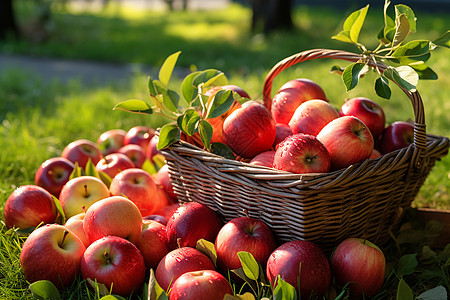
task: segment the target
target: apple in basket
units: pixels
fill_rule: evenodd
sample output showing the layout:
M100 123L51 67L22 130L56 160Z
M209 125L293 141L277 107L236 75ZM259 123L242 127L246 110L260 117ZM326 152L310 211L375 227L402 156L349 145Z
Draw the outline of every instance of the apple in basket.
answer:
M24 229L38 226L41 222L46 224L55 222L57 215L57 209L52 195L42 187L34 185L23 185L14 190L7 199L3 211L5 224L9 228L15 227L17 228Z
M236 154L244 158L251 158L262 152L270 150L275 139L276 131L275 123L270 113L263 105L253 101L248 101L228 116L223 123L223 131L226 143Z
M38 228L29 235L23 244L20 256L21 267L27 280L32 283L41 280L49 280L59 289L69 286L80 272L80 264L81 258L86 248L80 239L68 229L61 225L57 224L49 224Z
M381 249L374 244L367 240L356 238L347 238L338 244L332 255L330 262L331 269L337 283L341 286L343 286L349 283L350 294L355 297L361 297L363 293L372 298L381 288L384 281L385 271L385 258Z
M163 257L159 263L155 271L155 277L162 289L166 290L170 287L172 283L176 281L178 277L187 272L205 270L215 270L214 265L210 258L196 249L191 247L182 247L173 250Z
M121 148L124 144L124 138L126 134L126 131L121 129L112 129L104 132L99 136L96 142L98 146L101 151L103 156L105 156L111 153L117 152L117 150Z
M324 144L331 156L331 169L336 170L347 167L352 164L357 163L369 158L372 155L374 147L374 141L371 133L367 126L360 120L353 116L344 116L333 120L322 129L317 136L317 139Z
M326 101L326 95L322 88L312 80L303 78L297 78L289 81L282 85L273 98L271 112L276 123L281 123L288 124L298 106L304 102L313 99L321 99Z
M295 240L283 244L273 251L267 262L266 273L268 278L274 287L276 284L277 275L298 290L296 291L301 293L301 299L308 299L312 295L323 296L328 290L330 284L331 276L330 268L327 257L318 246L311 242L304 240ZM300 292L298 289L300 286Z
M299 105L295 111L289 123L290 128L294 134L299 133L309 134L315 136L318 134L323 127L333 120L339 117L339 115L335 108L330 104L323 100L314 99L305 102Z
M77 162L79 166L84 169L89 159L95 165L101 160L103 156L97 144L89 140L85 139L79 139L68 144L63 150L61 156L69 160L73 163Z
M381 150L380 148L382 154L386 154L396 150L401 149L408 146L414 142L414 125L408 122L400 121L396 121L391 124L384 130L381 141Z
M248 162L251 164L268 167L272 168L275 155L275 151L271 150L260 153L250 160L252 161Z
M331 164L331 157L327 149L317 138L312 135L299 133L288 137L282 142L278 146L274 156L273 164L273 168L299 174L306 173L324 173L329 171Z
M169 300L181 299L188 300L207 300L224 299L225 295L229 295L232 296L233 294L230 284L224 276L216 271L212 270L204 270L200 271L196 271L184 273L172 284L169 295Z
M355 116L367 125L375 141L382 133L385 127L385 115L383 110L379 104L372 100L364 97L356 97L345 101L341 107L339 113L340 116Z
M35 177L35 184L42 187L59 199L59 195L62 188L69 180L70 176L74 169L74 164L66 158L60 157L54 157L49 159L48 159L41 164L36 172Z
M274 141L273 148L276 149L276 148L280 142L281 142L287 137L293 134L292 130L289 126L289 125L281 123L277 123L276 126L276 136Z

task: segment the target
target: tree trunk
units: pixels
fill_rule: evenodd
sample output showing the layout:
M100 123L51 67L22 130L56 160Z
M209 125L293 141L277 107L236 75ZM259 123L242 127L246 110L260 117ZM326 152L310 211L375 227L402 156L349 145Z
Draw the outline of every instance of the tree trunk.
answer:
M251 0L251 4L253 13L252 20L252 31L256 31L261 30L266 34L276 30L288 30L292 29L293 25L291 14L292 12L292 0Z
M18 36L19 33L16 21L12 3L13 0L0 0L0 39L5 39L8 35Z

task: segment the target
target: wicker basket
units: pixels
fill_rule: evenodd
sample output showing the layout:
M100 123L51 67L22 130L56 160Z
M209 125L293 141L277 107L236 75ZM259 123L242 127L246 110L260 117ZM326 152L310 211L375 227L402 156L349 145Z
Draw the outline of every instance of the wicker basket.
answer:
M409 207L436 161L447 154L449 146L449 138L426 135L423 105L419 92L410 93L404 89L414 108L415 120L414 143L408 147L337 171L321 174L294 174L227 159L210 153L181 140L161 151L166 159L174 189L180 202L196 201L204 204L215 210L224 221L247 214L261 220L270 226L279 242L284 242L299 239L306 239L317 244L328 254L339 241L351 236L363 237L381 245L389 240L389 233L399 222L403 209ZM318 49L299 53L287 58L275 65L267 76L264 85L264 103L270 110L272 80L282 71L291 66L304 61L322 58L341 59L354 62L360 60L361 56L351 53L340 51ZM378 63L377 68L383 71L387 66Z

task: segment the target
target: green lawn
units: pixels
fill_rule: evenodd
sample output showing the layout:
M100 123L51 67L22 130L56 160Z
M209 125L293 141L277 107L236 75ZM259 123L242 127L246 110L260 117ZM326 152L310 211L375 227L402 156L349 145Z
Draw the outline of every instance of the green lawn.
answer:
M350 12L300 7L295 10L294 19L296 26L294 31L287 33L275 33L267 37L249 34L250 10L239 6L232 6L224 11L198 12L178 12L168 13L127 9L120 13L113 9L100 13L54 11L54 22L50 37L43 45L22 41L10 41L0 44L0 52L65 58L126 63L131 62L159 66L169 54L182 50L178 66L197 69L215 68L225 71L231 83L242 86L254 98L261 98L263 80L268 71L278 61L294 53L313 48L354 49L329 38L341 29L343 18ZM18 185L34 183L34 172L43 161L50 157L59 155L66 144L78 138L96 139L105 130L115 128L127 129L135 125L144 124L156 127L165 124L162 119L111 110L116 103L131 98L148 100L146 93L146 74L137 74L130 83L85 89L77 80L66 84L59 82L45 83L35 75L19 70L3 70L0 77L0 212L9 195ZM322 86L331 102L337 106L343 103L344 99L356 96L366 96L380 103L386 113L388 122L413 118L412 108L407 97L395 89L391 100L381 99L374 94L372 76L366 76L355 90L347 93L340 77L327 71L337 62L324 60L305 63L287 70L278 77L274 84L274 91L287 80L299 77L311 78ZM450 57L447 50L438 49L429 63L439 76L438 81L420 81L418 88L424 100L428 133L449 137L450 119L447 114L450 110ZM17 248L11 247L17 241L2 234L0 261L0 296L12 299L28 298L26 283L22 275L10 270L18 270ZM447 156L436 164L413 205L450 209L449 189L450 169L450 157ZM436 38L447 29L449 15L416 12L418 28L415 38ZM374 9L369 15L363 28L362 39L372 46L377 46L368 37L374 37L382 22L382 12ZM21 20L25 22L25 16L33 14L33 10L18 0ZM84 294L75 288L71 299L82 299ZM173 88L178 89L180 81L174 80Z

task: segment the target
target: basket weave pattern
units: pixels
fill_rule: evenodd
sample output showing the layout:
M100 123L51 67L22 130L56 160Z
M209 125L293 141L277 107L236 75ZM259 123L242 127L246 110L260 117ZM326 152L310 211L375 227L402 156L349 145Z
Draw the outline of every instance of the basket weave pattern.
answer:
M387 154L377 159L368 160L333 172L321 174L295 174L227 159L210 153L183 141L176 142L162 151L168 165L172 184L180 202L196 201L204 204L215 210L225 222L239 216L248 215L262 220L270 227L279 241L283 242L299 239L304 239L314 242L326 252L330 252L337 243L350 236L363 237L381 245L389 239L389 231L395 228L402 215L403 209L409 207L436 161L447 154L449 146L448 138L426 134L423 105L418 92L411 93L404 90L414 107L415 121L414 143L408 147ZM287 68L303 61L322 58L342 59L350 61L359 61L361 56L348 52L319 49L299 53L285 59L274 66L267 76L264 85L264 102L266 107L270 109L271 101L271 88L274 77ZM387 67L378 63L376 67L382 71Z

